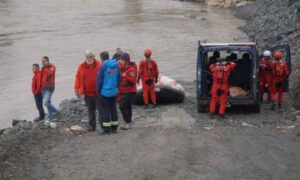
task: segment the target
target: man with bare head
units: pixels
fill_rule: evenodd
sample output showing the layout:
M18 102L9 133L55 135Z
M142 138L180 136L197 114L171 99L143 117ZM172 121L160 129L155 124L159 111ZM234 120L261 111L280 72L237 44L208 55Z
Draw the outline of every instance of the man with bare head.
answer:
M95 57L94 53L90 51L86 51L85 54L85 58L84 62L79 65L76 75L75 86L75 93L77 97L79 97L84 96L85 100L88 110L89 126L88 131L94 131L96 128L96 115L97 99L98 95L96 87L96 83L98 70L100 68L101 64L100 62L95 59Z

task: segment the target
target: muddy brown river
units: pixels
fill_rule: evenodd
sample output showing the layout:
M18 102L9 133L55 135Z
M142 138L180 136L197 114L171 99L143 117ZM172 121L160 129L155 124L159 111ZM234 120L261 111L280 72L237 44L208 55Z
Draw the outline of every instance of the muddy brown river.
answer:
M79 63L83 61L85 50L91 49L98 55L100 51L107 50L113 53L114 49L120 47L131 54L133 60L137 62L143 58L143 50L150 47L154 53L153 58L157 60L161 73L175 79L185 81L195 81L195 72L197 41L201 39L207 39L211 42L242 41L246 39L246 35L236 28L243 25L243 21L236 19L229 10L204 7L197 3L183 2L171 0L49 0L0 0L0 103L0 128L10 126L12 118L19 118L31 120L37 114L31 92L31 65L36 62L41 63L41 57L46 55L50 57L50 61L57 66L57 74L56 89L53 99L54 104L58 106L61 100L73 97L73 90L74 74Z

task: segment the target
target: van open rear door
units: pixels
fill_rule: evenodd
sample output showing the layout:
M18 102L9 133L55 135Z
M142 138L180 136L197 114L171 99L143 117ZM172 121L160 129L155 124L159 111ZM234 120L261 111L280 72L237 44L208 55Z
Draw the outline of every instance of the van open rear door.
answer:
M283 54L283 60L285 60L288 66L288 67L290 74L292 69L291 67L292 63L291 65L291 59L290 46L288 45L280 45L273 47L270 49L273 55L276 51L281 51ZM285 86L285 92L288 92L289 90L289 80L287 80Z

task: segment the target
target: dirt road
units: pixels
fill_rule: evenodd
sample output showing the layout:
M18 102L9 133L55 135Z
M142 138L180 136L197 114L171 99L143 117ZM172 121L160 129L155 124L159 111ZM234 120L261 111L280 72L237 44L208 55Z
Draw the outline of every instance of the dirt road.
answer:
M197 114L195 106L195 98L192 93L194 89L192 84L186 82L188 96L184 103L179 105L161 106L154 109L144 109L140 107L134 107L135 124L133 129L126 131L119 131L118 135L102 136L96 132L79 135L66 135L53 130L46 131L42 130L23 143L21 153L17 151L13 153L8 149L9 157L6 164L14 168L5 171L7 179L70 179L74 180L101 179L124 179L232 179L298 179L300 175L300 152L299 121L295 121L289 113L289 107L285 107L285 113L271 112L268 105L264 105L261 114L254 114L245 110L234 110L229 113L225 122L208 119L206 114ZM285 128L290 125L291 129Z
M121 133L115 136L105 137L100 137L95 133L86 135L78 138L66 144L61 144L52 150L49 156L54 157L52 161L53 165L52 173L54 179L295 179L299 178L299 138L291 136L274 134L267 131L258 131L254 129L249 130L224 127L221 127L211 131L207 131L197 128L193 130L184 130L176 128L168 129L139 128L131 131ZM42 178L45 176L37 177L37 179Z

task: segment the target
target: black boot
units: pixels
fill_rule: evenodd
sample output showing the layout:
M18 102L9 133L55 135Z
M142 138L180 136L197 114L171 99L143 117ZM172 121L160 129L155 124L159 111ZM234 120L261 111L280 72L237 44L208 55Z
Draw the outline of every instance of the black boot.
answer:
M271 110L275 110L275 103L273 103L271 107Z
M280 103L278 103L278 109L280 112L282 108L282 104Z
M263 102L263 97L260 97L260 102Z
M220 120L225 120L225 115L224 114L220 114Z
M210 113L209 115L209 119L212 119L210 120L214 119L214 115L215 117L214 113Z

